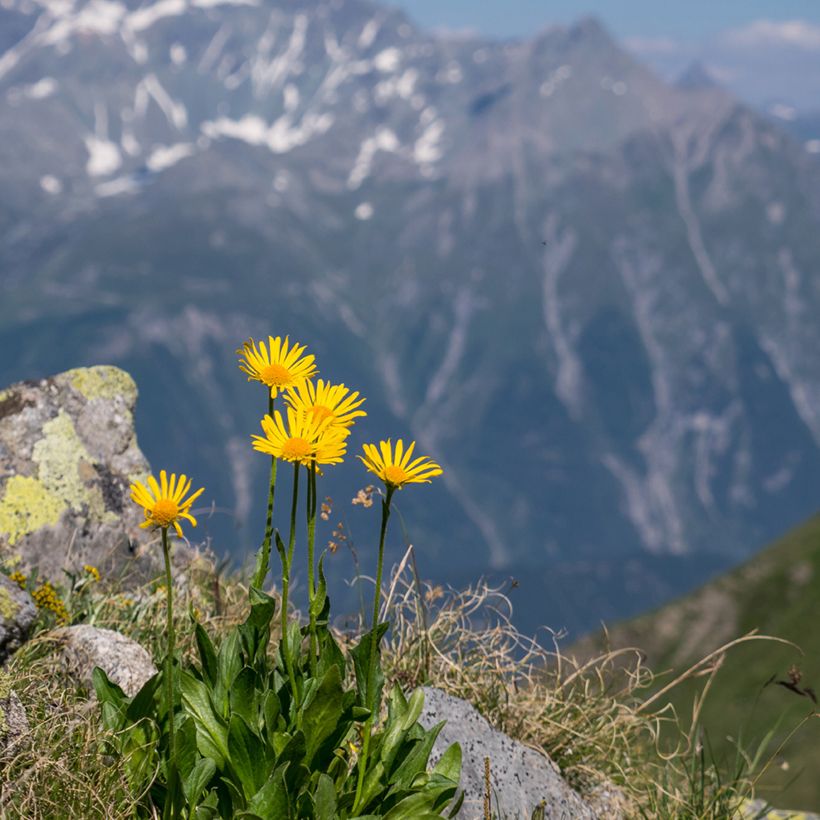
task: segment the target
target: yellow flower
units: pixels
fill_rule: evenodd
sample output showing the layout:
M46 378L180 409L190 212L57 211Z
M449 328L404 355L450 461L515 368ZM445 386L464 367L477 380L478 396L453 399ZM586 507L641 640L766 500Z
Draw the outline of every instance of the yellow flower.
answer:
M101 577L99 570L96 566L88 564L84 564L83 567L84 571L88 574L93 581L99 582Z
M346 439L349 431L345 428L333 426L328 419L321 419L312 414L306 415L287 407L287 427L281 413L276 410L273 418L266 414L261 423L265 436L253 435L253 448L283 460L307 465L340 463L346 451Z
M301 413L310 413L319 420L331 419L331 423L347 428L353 425L356 418L366 416L366 412L358 409L366 400L360 397L358 392L351 392L344 384L333 385L320 379L315 383L310 380L303 381L297 388L289 388L285 398L290 407Z
M364 456L357 456L368 469L380 478L389 487L399 489L409 483L430 483L430 479L443 473L442 468L436 463L424 455L410 461L415 445L414 440L405 451L403 440L399 439L396 444L394 453L391 440L381 441L378 448L373 444L363 444Z
M20 570L16 570L9 575L9 580L15 583L22 589L26 588L27 581L27 577Z
M159 484L152 474L147 480L150 490L139 481L131 485L131 499L144 508L146 521L141 524L142 528L152 527L167 528L172 525L181 538L182 531L178 519L185 518L195 527L197 523L195 518L190 513L191 505L205 489L201 488L185 499L191 487L191 480L182 474L177 482L177 475L172 473L169 481L165 470L161 470Z
M38 609L51 611L56 616L58 623L64 624L69 622L70 616L64 603L57 591L49 581L48 580L32 591L31 595Z
M248 375L248 381L255 380L267 386L270 390L271 397L275 398L280 390L299 386L306 380L315 376L318 372L314 363L315 359L314 355L304 355L305 346L296 344L289 346L289 338L273 337L269 336L267 348L263 340L257 344L251 337L236 353L240 355L239 368Z

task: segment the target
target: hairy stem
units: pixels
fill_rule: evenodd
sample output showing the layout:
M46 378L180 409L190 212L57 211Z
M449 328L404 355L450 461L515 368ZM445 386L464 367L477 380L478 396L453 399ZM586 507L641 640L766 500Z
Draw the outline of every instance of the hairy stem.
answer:
M166 627L167 649L165 661L165 674L166 696L168 712L169 759L168 770L168 787L164 817L175 817L176 791L176 744L174 718L174 692L173 669L175 645L175 634L173 616L173 585L168 537L168 527L163 527L161 531L163 552L165 568L166 598L166 608L167 622Z
M281 625L282 637L283 659L290 680L292 691L292 697L295 703L298 699L298 693L294 670L290 659L287 616L290 568L292 564L292 560L295 543L296 519L296 514L298 502L299 478L299 462L294 462L293 490L291 512L289 540L287 552L283 557L282 582Z
M259 552L252 585L261 590L269 569L269 564L273 531L272 526L278 459L271 455L271 467L265 531L263 542ZM268 404L268 414L273 418L274 408L274 400L269 393Z
M314 678L317 672L316 663L318 644L316 621L314 610L314 601L316 593L314 567L314 552L317 502L316 479L316 467L314 463L306 466L308 474L307 515L308 547L308 588L309 604L310 666L311 674Z
M375 694L375 663L377 651L376 629L378 625L383 568L384 545L388 521L390 516L390 507L394 488L388 485L386 491L386 495L382 502L382 516L377 563L376 582L374 593L373 614L372 618L370 647L367 671L367 690L370 701L367 705L370 710L365 726L362 752L359 762L359 768L356 795L354 802L353 814L358 813L363 807L359 805L363 787L373 723L379 708Z

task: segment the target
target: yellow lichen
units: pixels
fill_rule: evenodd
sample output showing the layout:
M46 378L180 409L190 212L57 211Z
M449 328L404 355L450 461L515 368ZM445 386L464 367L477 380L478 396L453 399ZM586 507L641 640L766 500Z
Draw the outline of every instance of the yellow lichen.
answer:
M132 403L136 400L137 390L135 383L128 373L118 368L111 366L97 366L88 368L80 368L68 371L65 375L69 378L71 385L88 400L99 399L112 399L122 396Z
M65 502L58 496L49 491L39 479L26 476L12 476L7 482L4 493L0 501L0 536L5 536L9 545L13 546L18 539L44 526L56 524L66 506Z
M39 479L48 492L63 500L64 505L78 511L84 503L90 503L89 492L80 475L80 461L84 459L90 462L91 458L76 431L70 417L62 409L58 415L43 425L43 438L35 443L32 453L32 459L39 467Z
M19 610L19 604L15 602L10 593L5 587L0 587L0 616L7 620L10 620L14 618Z

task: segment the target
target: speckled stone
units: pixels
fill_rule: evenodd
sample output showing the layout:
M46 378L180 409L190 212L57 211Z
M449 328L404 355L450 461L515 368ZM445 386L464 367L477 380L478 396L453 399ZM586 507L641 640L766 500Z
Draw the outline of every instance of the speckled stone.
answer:
M0 575L0 663L2 663L27 640L36 616L36 608L29 594L3 575Z
M84 563L96 566L105 574L152 573L156 557L149 553L140 562L132 560L147 537L139 530L140 512L129 500L129 482L146 477L149 465L137 444L133 416L138 391L130 375L115 367L101 366L71 370L43 380L19 383L0 391L0 560L15 560L24 572L36 566L42 576L62 583L64 569L80 572Z
M12 690L7 692L0 691L0 742L0 757L4 754L13 753L20 743L30 731L30 727L25 709L16 693Z
M542 806L544 820L593 820L598 816L564 780L555 764L547 757L492 728L470 703L433 688L424 687L425 703L419 722L428 729L442 720L447 721L435 744L431 758L434 763L452 743L459 742L463 754L461 786L465 793L464 803L457 817L461 820L482 820L484 800L484 760L489 756L491 763L492 804L494 816L511 820L530 820L535 809Z
M67 671L81 684L93 692L92 674L95 667L103 669L110 680L120 686L127 695L133 696L157 671L150 654L138 643L113 630L97 628L89 625L76 625L55 630L51 635L58 643L61 657Z

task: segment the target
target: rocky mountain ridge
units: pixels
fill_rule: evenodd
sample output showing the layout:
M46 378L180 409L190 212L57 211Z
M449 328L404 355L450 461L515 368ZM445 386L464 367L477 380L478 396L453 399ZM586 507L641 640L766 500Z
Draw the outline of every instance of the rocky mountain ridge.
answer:
M445 490L404 500L425 573L441 576L526 565L548 568L560 584L562 562L639 560L645 555L737 560L815 508L811 488L820 477L820 380L814 312L820 296L812 270L820 256L820 167L801 145L717 88L670 88L626 54L593 19L517 42L440 38L418 29L400 13L368 2L278 2L6 0L0 7L0 182L1 343L3 383L106 359L132 371L143 393L140 439L152 462L172 460L207 483L210 496L232 516L210 522L222 547L239 555L253 545L263 467L246 446L264 402L232 372L232 349L246 336L287 331L316 350L324 375L354 385L367 394L370 416L358 437L413 434L445 467ZM542 622L566 623L537 589L523 589ZM614 576L604 572L584 616L593 625ZM342 502L356 488L333 476L328 491ZM618 607L641 606L639 592L620 594ZM236 534L225 520L249 525Z

